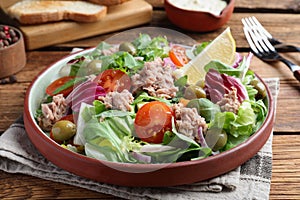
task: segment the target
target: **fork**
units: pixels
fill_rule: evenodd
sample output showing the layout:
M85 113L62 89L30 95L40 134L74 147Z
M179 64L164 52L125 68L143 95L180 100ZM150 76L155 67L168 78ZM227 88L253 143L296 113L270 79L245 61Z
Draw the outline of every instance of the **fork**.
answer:
M268 62L276 61L280 61L286 64L290 69L293 73L295 78L299 81L300 81L300 66L299 66L284 58L276 51L275 47L271 44L266 35L260 33L258 29L254 29L250 26L244 20L244 26L243 28L245 36L249 44L251 49L256 56L262 60Z
M253 17L243 18L242 20L242 24L243 22L244 26L248 26L258 31L261 35L265 35L268 39L271 44L278 50L282 51L283 52L293 52L297 51L300 52L300 47L298 47L291 45L284 44L280 41L272 36L262 25L257 19L256 17L252 16Z

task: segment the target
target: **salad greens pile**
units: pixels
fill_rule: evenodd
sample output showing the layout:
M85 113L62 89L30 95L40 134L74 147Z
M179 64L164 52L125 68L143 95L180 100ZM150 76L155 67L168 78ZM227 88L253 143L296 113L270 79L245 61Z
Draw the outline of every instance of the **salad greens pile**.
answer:
M178 90L175 97L169 99L150 95L147 91L141 91L135 94L130 112L108 108L102 101L98 100L95 96L105 96L106 92L100 89L97 94L93 93L91 100L85 95L77 95L78 99L89 99L89 101L79 100L80 109L71 111L76 119L76 134L70 139L60 142L64 147L93 158L115 162L136 163L167 163L201 159L230 149L244 142L261 127L267 115L267 107L266 90L249 67L252 54L243 57L237 53L236 63L232 66L213 60L204 67L207 73L203 88L207 94L206 98L195 98L187 100L186 108L195 108L200 116L204 118L207 125L207 131L200 127L198 131L198 140L193 139L179 132L177 128L175 116L172 117L171 129L166 130L161 143L150 143L137 137L134 124L137 112L141 107L149 102L156 101L162 102L169 106L180 103L185 97L185 92L188 86L186 75L173 81ZM107 55L103 52L112 50L115 46L102 42L89 54L78 56L67 64L70 69L67 76L76 76L76 78L57 89L57 93L74 84L86 81L86 75L99 74L109 69L119 70L125 73L130 77L139 72L144 67L145 63L160 58L166 63L171 64L175 71L177 66L170 59L169 53L172 46L165 37L156 37L152 38L146 34L140 34L140 36L126 46L127 50L118 50ZM241 103L236 112L224 111L218 103L231 89L235 88L237 100ZM216 129L218 133L216 137L223 136L224 145L218 148L210 143L206 137L208 132ZM191 59L201 52L209 44L206 42L186 50L186 55ZM98 68L88 68L93 61L99 61L102 65ZM42 111L38 110L37 118L41 116ZM84 151L79 151L78 146L84 147ZM89 86L95 89L97 85ZM53 99L48 97L48 101Z

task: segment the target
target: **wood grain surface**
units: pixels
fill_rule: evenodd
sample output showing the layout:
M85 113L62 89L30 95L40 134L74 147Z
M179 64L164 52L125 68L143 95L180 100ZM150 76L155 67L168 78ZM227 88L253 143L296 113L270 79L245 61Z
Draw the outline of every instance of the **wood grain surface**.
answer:
M142 0L132 0L122 4L108 7L107 15L102 19L96 22L84 23L80 22L68 21L63 21L48 23L33 25L22 25L18 27L23 32L26 48L29 50L31 50L56 44L84 38L106 33L136 26L141 25L147 23L151 21L152 11L152 6L146 2Z
M262 12L266 11L275 10L283 12L287 12L291 13L292 12L300 12L300 4L299 0L283 0L285 1L279 0L268 0L264 1L258 0L250 0L252 1L246 0L235 0L235 10L237 11L244 10L248 10L248 12ZM158 8L162 8L164 4L164 0L146 0L147 2L151 4L155 7Z
M266 63L254 57L250 67L263 78L280 77L280 90L278 98L277 111L274 127L273 148L273 167L270 200L282 200L289 199L296 200L300 199L300 125L299 121L300 117L300 107L299 103L300 91L300 83L294 79L293 75L283 63ZM236 0L236 7L233 15L229 22L222 28L214 32L208 33L200 33L186 32L179 29L169 22L163 8L163 0L146 0L154 6L154 9L151 22L146 26L156 26L165 27L184 32L198 42L212 40L228 26L230 26L234 38L235 38L238 51L244 54L249 53L249 47L243 34L242 29L241 18L255 15L269 31L276 37L288 43L300 46L300 17L299 0L274 0L260 1ZM32 79L50 64L67 55L73 47L89 48L96 45L100 42L113 35L115 33L108 33L76 41L61 43L57 45L46 48L29 51L27 51L27 65L21 72L16 75L17 83L5 85L0 85L0 133L4 132L14 120L22 114L23 110L23 103L26 91ZM48 181L29 176L18 174L8 174L0 171L0 199L114 199L118 198L84 189L63 184ZM283 53L283 55L300 65L300 53Z

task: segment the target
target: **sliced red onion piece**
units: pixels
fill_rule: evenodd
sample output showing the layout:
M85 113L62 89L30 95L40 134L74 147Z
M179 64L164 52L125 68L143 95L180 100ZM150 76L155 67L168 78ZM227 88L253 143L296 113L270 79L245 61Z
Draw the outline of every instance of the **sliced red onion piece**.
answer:
M149 152L147 153L162 152L167 151L175 149L175 147L165 145L157 144L152 144L150 145L143 145L140 149L139 151L142 152L146 152L144 153Z
M151 156L145 155L138 152L133 152L135 151L131 152L131 155L137 160L144 163L151 163Z
M70 103L74 97L78 95L78 93L86 90L87 89L92 88L96 89L97 85L98 84L89 80L88 80L84 82L75 87L71 93L67 96L66 101L68 103Z
M235 59L235 61L232 67L233 68L237 68L242 60L243 60L243 58L240 53L236 52Z
M85 81L87 82L82 83L75 88L68 96L66 99L67 104L72 104L72 110L76 112L78 112L80 108L81 103L83 102L89 104L90 104L96 99L100 96L105 96L106 93L103 87L97 85L97 83L90 80Z
M170 58L171 57L165 57L167 58L163 58L163 64L164 62L163 66L170 66L174 71L176 69L176 65L174 64Z
M76 112L77 112L81 109L80 108L81 103L92 104L92 103L95 99L95 96L93 95L89 96L86 96L76 101L73 101L72 106L72 110Z
M209 148L206 142L205 138L203 134L203 129L200 125L198 129L199 142L201 146L201 147L205 148Z

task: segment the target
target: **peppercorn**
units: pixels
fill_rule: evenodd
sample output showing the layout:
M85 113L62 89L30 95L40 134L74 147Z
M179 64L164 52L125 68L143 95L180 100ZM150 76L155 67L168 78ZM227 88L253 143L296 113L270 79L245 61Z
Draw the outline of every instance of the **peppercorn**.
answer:
M2 30L0 33L0 39L6 39L6 35Z
M8 46L13 44L17 42L19 39L17 32L13 29L8 26L0 26L0 49L8 47Z
M16 36L16 34L14 30L12 29L10 29L9 32L10 37L12 37L12 38Z

